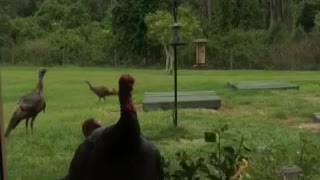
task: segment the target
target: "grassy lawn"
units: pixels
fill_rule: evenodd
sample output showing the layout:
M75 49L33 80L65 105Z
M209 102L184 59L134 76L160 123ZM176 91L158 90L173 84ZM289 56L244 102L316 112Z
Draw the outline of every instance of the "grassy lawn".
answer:
M209 152L214 146L203 141L203 132L212 130L227 123L232 131L239 136L244 135L246 143L253 149L262 146L274 147L272 155L253 151L251 155L248 173L252 179L262 180L275 179L275 171L285 164L298 163L300 148L302 144L299 138L301 133L309 137L314 144L320 145L320 124L311 124L311 114L320 110L320 72L276 71L203 71L180 70L179 74L179 91L214 90L222 97L222 107L219 111L209 110L179 110L179 128L173 128L170 115L172 111L165 111L143 112L141 106L144 91L171 91L173 86L173 78L166 75L163 71L122 69L86 68L66 67L68 68L51 67L45 77L45 86L44 91L47 101L47 109L45 114L40 114L35 122L35 131L33 135L26 133L24 121L12 133L7 141L7 152L9 180L52 180L65 175L74 152L78 145L83 139L80 127L83 120L90 117L100 118L105 126L116 122L119 117L119 106L117 97L109 97L106 102L98 103L98 99L88 88L83 80L89 80L95 85L106 85L112 87L117 87L118 77L123 73L131 73L136 79L134 97L142 130L159 148L165 157L174 157L176 151L184 150L195 156ZM5 129L18 98L35 87L37 67L1 67L3 85ZM286 81L300 85L300 90L236 91L225 87L226 82L239 80L275 80ZM306 168L319 165L320 157L320 150L311 150L306 157L311 162ZM315 176L308 179L320 180L320 176ZM309 175L315 173L310 170Z

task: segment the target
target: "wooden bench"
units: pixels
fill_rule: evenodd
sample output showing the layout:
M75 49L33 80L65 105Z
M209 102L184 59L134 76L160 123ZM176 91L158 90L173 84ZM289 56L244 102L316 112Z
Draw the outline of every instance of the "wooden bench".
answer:
M238 90L258 90L275 89L299 89L299 87L298 85L285 82L269 81L244 81L240 82L229 82L228 81L227 86Z
M193 109L197 108L212 109L219 109L221 105L221 100L219 96L213 91L198 91L194 92L178 92L178 108L188 108ZM174 93L172 92L147 92L144 94L143 105L143 111L158 110L169 110L173 109L174 103Z
M320 113L313 113L313 118L314 122L320 122Z

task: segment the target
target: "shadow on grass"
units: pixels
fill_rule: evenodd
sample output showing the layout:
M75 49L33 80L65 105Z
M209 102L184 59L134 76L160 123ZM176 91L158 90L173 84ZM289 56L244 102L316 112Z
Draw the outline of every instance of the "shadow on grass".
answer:
M190 140L195 138L193 134L188 130L183 127L178 127L176 128L172 126L168 126L167 128L162 129L155 134L149 134L148 139L154 141L166 140L168 139L173 140L177 140L181 138L187 139L191 139Z

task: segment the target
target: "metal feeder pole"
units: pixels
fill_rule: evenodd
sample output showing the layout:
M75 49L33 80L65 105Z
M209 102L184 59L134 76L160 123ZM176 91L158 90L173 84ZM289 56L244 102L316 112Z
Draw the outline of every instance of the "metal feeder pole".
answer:
M176 0L174 0L173 3L173 14L174 22L172 26L172 29L173 33L171 45L173 46L174 60L174 107L173 118L174 126L177 127L178 125L177 118L178 120L177 105L177 46L185 44L181 42L180 41L180 36L179 29L181 28L181 24L180 26L177 21L178 11L178 5Z

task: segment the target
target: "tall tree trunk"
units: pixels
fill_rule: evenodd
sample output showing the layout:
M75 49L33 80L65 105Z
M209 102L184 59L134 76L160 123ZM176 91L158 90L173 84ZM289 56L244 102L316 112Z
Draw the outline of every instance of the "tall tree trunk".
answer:
M282 17L282 0L270 0L270 27L271 29L280 24L282 20L281 15Z
M208 20L209 26L211 24L212 20L212 3L213 5L212 0L207 0L208 2L207 7L208 5Z
M274 26L276 19L275 17L276 15L275 5L274 0L271 0L269 1L270 5L269 3L270 13L270 23L269 27L271 30Z
M65 49L63 47L62 52L62 66L66 65L65 64Z
M166 44L164 42L163 45L165 52L166 56L166 60L165 71L168 72L169 72L170 57L170 53L168 48Z
M170 55L170 59L169 57L170 61L169 74L172 75L173 74L173 70L174 58L173 48L174 47L170 46L170 51L169 49Z
M230 63L229 61L230 65L230 70L233 70L234 60L234 51L232 48L230 51Z
M272 28L276 26L276 25L283 24L285 25L287 29L291 31L292 29L292 22L293 20L292 11L290 11L291 1L289 0L271 0L269 1L270 15L270 24L269 28Z
M15 41L12 37L11 42L11 63L14 64L15 64Z

